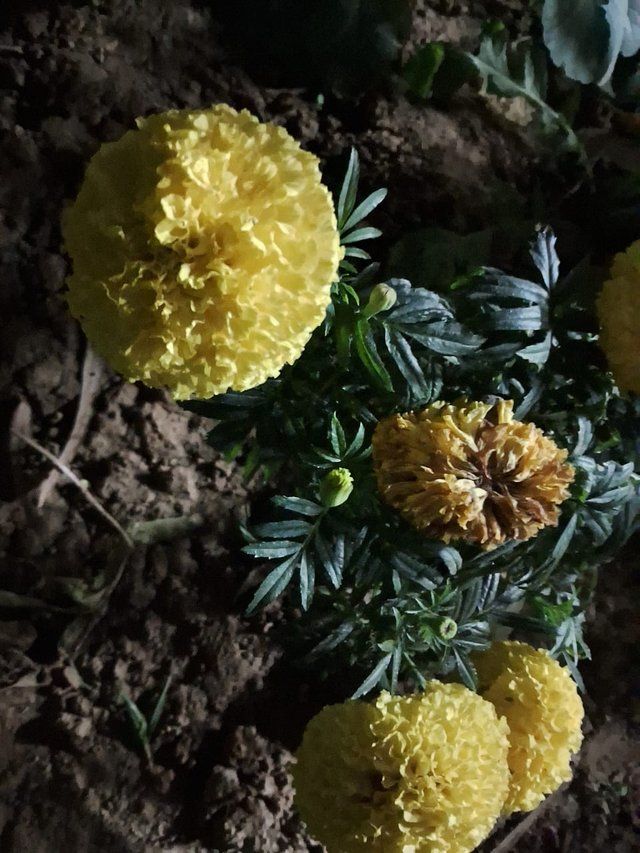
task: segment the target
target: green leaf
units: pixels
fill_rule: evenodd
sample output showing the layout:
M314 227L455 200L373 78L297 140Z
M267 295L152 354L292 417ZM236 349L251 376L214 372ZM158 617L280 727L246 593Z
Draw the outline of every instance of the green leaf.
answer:
M355 148L352 148L350 154L349 161L347 169L340 193L337 208L338 227L341 229L353 210L355 205L359 180L359 161L358 154Z
M283 521L265 523L257 525L253 528L255 534L259 537L278 539L282 537L297 537L306 535L314 528L310 523L300 519L292 519Z
M295 554L301 547L299 542L284 540L279 541L253 543L243 546L242 551L251 556L259 558L274 559Z
M375 239L381 236L382 233L379 229L371 227L361 227L341 237L341 244L345 245L366 240Z
M635 55L640 49L640 0L628 0L628 10L627 21L621 47L621 54L625 57L630 57Z
M490 93L503 97L523 97L537 109L543 125L546 129L561 133L565 139L568 149L582 154L582 146L575 134L562 114L555 111L546 103L546 82L544 78L543 63L535 61L530 45L525 42L520 43L518 49L509 54L505 38L500 35L483 39L478 56L468 55L485 82Z
M150 739L159 723L159 722L165 706L169 688L171 683L172 678L170 674L166 680L155 706L148 724L148 735Z
M345 454L346 458L354 456L361 448L363 444L365 435L365 429L364 424L360 423L356 434L353 440L349 446Z
M306 551L302 553L299 570L300 576L300 595L301 605L303 610L307 611L313 598L315 583L315 570L313 560Z
M293 496L284 496L278 495L271 500L274 504L287 510L301 514L310 517L317 516L323 512L323 508L318 504L309 500Z
M550 331L542 340L522 348L517 351L517 355L533 364L542 365L548 361L551 352L552 338Z
M473 281L473 289L463 295L471 302L480 302L497 297L540 305L544 305L549 300L549 292L539 284L504 274L499 270L486 267L481 276Z
M345 622L323 639L315 646L311 650L308 655L308 659L313 659L331 651L347 639L347 637L353 632L355 625L351 622Z
M331 544L327 543L323 536L318 532L315 537L315 546L318 558L331 584L338 590L342 582L342 575L345 557L344 536L338 534Z
M474 334L457 322L443 320L424 327L419 331L406 327L406 334L420 343L429 350L439 355L463 357L477 351L485 340L479 336Z
M596 82L602 85L609 80L624 42L625 50L631 49L635 41L629 18L629 5L627 0L611 0L607 3L602 0L545 0L542 15L544 40L554 63L565 71L567 76L584 84Z
M294 573L298 558L298 552L290 557L270 572L258 588L253 597L246 611L247 615L251 615L255 610L259 604L266 604L272 601L282 593L289 583Z
M120 696L123 703L134 732L140 745L147 754L149 750L149 736L147 720L141 712L136 703L125 693L121 691Z
M429 387L419 363L412 351L411 347L404 336L385 325L385 341L388 351L397 367L407 383L414 397L418 399L423 399L429 396Z
M386 197L388 192L386 188L381 188L372 193L358 205L348 218L340 230L342 234L346 233L369 215L373 210L379 206Z
M560 268L560 263L556 248L557 239L552 229L548 227L539 230L535 240L532 245L530 253L535 265L539 271L548 292L558 283Z
M516 308L496 308L495 312L485 317L488 328L494 331L537 331L545 327L547 319L546 314L538 304L526 307Z
M337 457L340 459L344 456L347 446L344 430L336 413L334 412L331 419L329 434L330 443L333 450Z
M393 389L391 378L379 355L367 321L361 320L356 323L354 337L354 341L357 353L363 365L378 387L386 391L392 391Z
M392 653L389 653L380 660L351 697L353 699L358 699L367 694L380 682L392 658Z
M445 58L445 46L436 42L433 42L419 47L403 68L402 75L409 88L410 92L419 98L426 100L431 97L435 77Z
M461 652L454 646L453 650L455 658L457 670L465 686L475 692L478 686L478 678L476 670L469 657L465 652Z

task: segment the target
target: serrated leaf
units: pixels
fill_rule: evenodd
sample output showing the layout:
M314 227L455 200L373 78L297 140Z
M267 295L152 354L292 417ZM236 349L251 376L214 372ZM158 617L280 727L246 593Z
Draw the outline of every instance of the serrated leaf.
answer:
M367 694L380 682L392 658L392 653L389 653L380 660L351 697L353 700L358 699Z
M306 535L314 528L310 523L300 519L291 519L289 520L265 523L254 526L253 531L259 537L263 537L269 539L278 539L290 537L297 537Z
M514 414L514 418L521 421L527 416L539 400L545 387L541 381L534 381L531 388L523 398L515 410Z
M385 326L385 342L388 350L395 364L407 383L414 397L422 399L428 396L428 385L419 362L414 355L408 342L401 334Z
M587 418L583 416L578 416L578 434L576 443L571 456L582 456L589 448L593 439L593 427L591 421Z
M342 458L346 451L347 445L344 430L335 412L334 412L331 419L329 433L329 437L332 448L338 459Z
M316 516L322 513L323 509L320 505L312 501L294 496L279 496L272 497L272 502L276 505L288 510L294 512L310 517Z
M454 646L453 650L455 658L457 671L466 687L475 692L478 686L478 679L477 672L469 657L466 653L460 651Z
M347 639L354 629L354 624L349 622L345 622L327 636L311 649L307 657L311 659L315 658L329 651L331 651Z
M477 351L485 339L472 333L459 323L445 320L414 330L409 326L404 330L407 335L418 342L427 349L439 355L463 357Z
M302 553L299 567L300 585L300 597L302 609L306 611L309 607L310 603L313 598L315 583L315 569L312 558L306 551Z
M501 308L493 313L485 315L486 324L492 331L537 331L543 328L546 322L546 314L538 304L525 307L515 308Z
M474 283L473 290L466 294L466 298L471 302L480 301L485 301L489 299L499 297L542 305L548 301L549 295L546 289L538 284L519 278L507 275L498 270L490 268L484 270L482 277L477 279Z
M344 536L340 535L336 536L333 542L329 544L320 533L316 533L315 544L318 557L323 568L332 585L337 589L340 587L342 580L342 574L345 556L344 541Z
M542 78L541 63L535 65L530 46L525 42L521 42L513 56L509 55L506 41L502 35L484 38L477 56L468 54L487 86L488 91L501 97L523 97L537 109L544 126L563 132L568 146L571 150L582 152L582 147L578 139L564 117L552 109L546 102L546 84Z
M540 274L548 292L557 284L559 277L560 263L556 248L557 239L551 228L547 227L538 231L536 238L532 245L530 253L533 261Z
M263 582L259 586L246 610L247 615L251 615L260 604L266 604L272 601L283 592L289 583L294 573L298 559L297 553L283 562L269 573Z
M346 458L354 456L361 448L363 444L365 435L365 429L364 424L360 423L356 434L353 440L349 446L345 454Z
M438 550L438 555L447 568L451 575L455 575L461 569L463 561L459 552L454 548L450 546L444 546Z
M391 555L390 560L392 566L396 568L400 574L418 584L425 589L430 590L435 589L437 585L441 583L443 579L442 575L432 566L429 565L410 554L396 551Z
M523 359L533 364L540 365L544 365L548 360L551 352L552 340L552 335L549 331L542 340L526 346L517 350L517 355Z
M274 559L291 555L299 551L301 546L300 542L285 540L280 541L251 543L242 547L243 554L244 553L257 558Z

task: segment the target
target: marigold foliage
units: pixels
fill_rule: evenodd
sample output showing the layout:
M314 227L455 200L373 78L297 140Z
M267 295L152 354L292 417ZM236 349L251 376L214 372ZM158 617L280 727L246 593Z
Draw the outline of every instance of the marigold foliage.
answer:
M394 415L380 421L372 438L373 457L379 491L386 502L399 511L416 528L430 537L444 541L465 540L491 549L508 540L528 540L544 527L557 524L560 504L567 498L574 475L574 468L566 463L567 451L560 449L534 425L513 420L512 401L501 401L496 404L472 402L454 405L437 402L418 412Z
M429 682L423 694L403 697L382 693L374 705L353 701L324 708L307 726L294 771L297 806L311 833L328 848L329 853L354 853L367 850L382 853L465 853L474 849L488 834L498 816L507 792L509 774L506 759L508 745L506 721L499 719L492 705L461 685Z
M525 643L505 641L493 644L489 650L478 655L476 659L482 695L495 706L496 712L508 722L510 733L509 738L510 744L508 760L511 776L509 793L504 808L505 815L517 811L532 811L549 794L571 778L570 757L579 750L582 740L581 726L584 714L584 709L575 684L568 670L564 668L544 650L537 650Z
M632 244L626 252L616 255L611 270L611 277L604 285L598 300L598 312L601 325L600 344L607 357L611 371L620 390L640 393L640 240Z
M231 389L245 390L277 375L285 364L295 361L325 314L341 254L331 195L322 184L317 157L303 150L283 128L261 123L249 113L220 105L203 112L172 111L145 119L116 142L103 145L90 162L80 193L63 220L64 242L73 262L68 298L72 313L80 320L90 341L114 368L129 379L169 389L176 399L205 398Z

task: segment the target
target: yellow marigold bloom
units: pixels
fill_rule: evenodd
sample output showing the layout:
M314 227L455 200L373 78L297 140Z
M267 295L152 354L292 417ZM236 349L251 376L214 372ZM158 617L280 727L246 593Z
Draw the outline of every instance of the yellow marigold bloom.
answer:
M524 643L506 641L493 644L490 649L477 655L475 659L478 670L482 695L495 706L498 715L505 717L510 729L510 745L508 759L511 776L509 793L504 808L505 815L517 811L530 811L537 807L547 794L551 793L571 777L570 757L579 750L582 740L581 726L584 714L584 709L575 684L569 672L543 650L537 650Z
M386 853L469 853L487 836L500 813L508 788L508 731L505 721L498 718L492 705L460 685L429 682L423 694L403 697L382 693L375 704L350 702L325 708L308 724L294 770L297 806L311 833L333 853L358 853L365 850Z
M611 371L620 390L640 393L640 241L636 241L623 253L616 255L611 270L611 277L603 286L597 305L601 327L600 344L607 357Z
M463 540L476 543L489 550L507 540L527 540L547 525L557 525L560 505L568 496L575 469L566 462L568 452L559 448L534 425L513 420L512 401L501 401L496 404L469 402L453 405L437 402L420 411L394 415L380 421L373 436L373 459L379 491L386 502L399 511L416 528L430 537L444 541Z
M103 145L90 162L79 195L63 219L64 242L73 262L67 302L96 349L126 378L169 389L176 399L203 398L232 389L245 390L277 375L285 364L295 361L325 314L341 254L331 195L322 183L317 158L304 150L283 128L261 123L247 111L219 105L203 112L172 111L144 119L117 141Z

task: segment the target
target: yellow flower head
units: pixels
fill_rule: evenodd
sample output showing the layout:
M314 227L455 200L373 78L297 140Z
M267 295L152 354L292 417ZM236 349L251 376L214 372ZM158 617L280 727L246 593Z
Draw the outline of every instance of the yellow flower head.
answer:
M103 145L90 162L79 195L63 219L64 241L73 262L67 302L95 347L115 369L130 379L169 389L176 399L205 398L231 389L244 390L277 375L285 364L295 361L325 314L341 254L331 196L322 183L317 158L304 150L283 128L261 123L250 113L219 105L203 112L172 111L144 119L117 141Z
M537 807L547 794L551 793L571 777L570 757L579 750L582 740L581 726L584 714L583 706L575 684L569 672L543 650L537 650L524 643L506 641L493 644L491 648L475 657L483 697L493 704L498 714L506 719L510 729L508 762L511 774L510 789L504 808L505 815L518 811L530 811Z
M560 449L533 424L513 420L511 400L494 404L474 402L453 405L437 402L418 412L394 415L379 422L373 437L373 459L379 490L384 500L400 512L416 528L430 537L444 541L463 540L476 543L487 549L495 547L505 541L529 539L545 526L558 524L560 504L569 496L568 487L574 476L574 469L566 461L568 451Z
M508 733L505 721L498 718L492 705L460 685L429 682L423 694L399 698L383 692L375 704L353 701L325 708L308 724L294 770L297 806L311 833L333 853L356 853L369 850L384 853L469 853L488 835L501 810L507 791L509 774L507 765Z
M640 241L636 241L623 253L616 255L611 270L611 278L605 282L597 303L598 311L601 326L600 344L606 355L615 380L620 390L640 393Z

